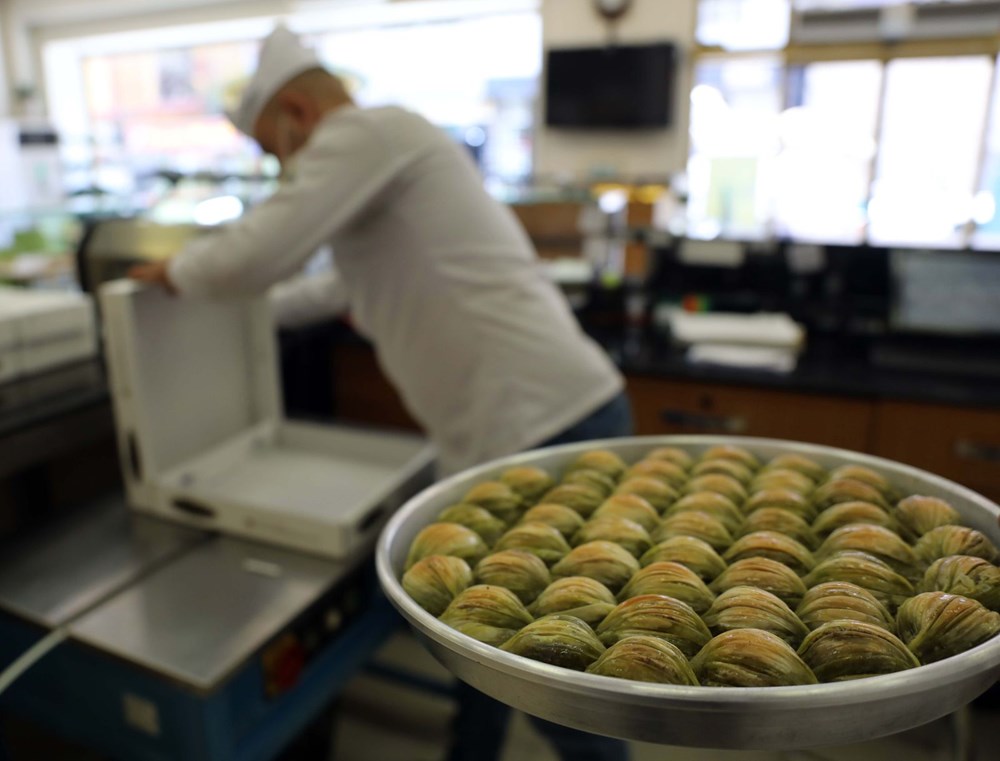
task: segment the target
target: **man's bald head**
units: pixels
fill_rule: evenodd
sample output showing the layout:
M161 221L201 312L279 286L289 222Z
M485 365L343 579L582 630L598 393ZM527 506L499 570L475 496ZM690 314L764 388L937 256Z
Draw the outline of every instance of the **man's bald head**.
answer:
M263 150L278 157L279 161L285 161L305 144L318 124L327 113L353 103L341 79L322 68L316 67L298 74L281 87L267 103L254 125L253 136Z

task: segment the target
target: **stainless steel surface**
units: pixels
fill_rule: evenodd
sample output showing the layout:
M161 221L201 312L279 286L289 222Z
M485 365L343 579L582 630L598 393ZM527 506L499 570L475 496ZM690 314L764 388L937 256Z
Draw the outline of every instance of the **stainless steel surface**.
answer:
M350 566L239 540L219 537L190 551L124 591L69 626L72 638L181 682L199 691L211 690L346 573Z
M472 484L491 478L511 465L532 464L557 472L580 451L597 447L613 449L627 460L634 460L654 446L676 445L696 454L718 443L739 443L765 459L789 451L801 452L830 468L846 462L862 463L883 472L900 490L947 498L963 516L964 521L1000 543L999 506L952 482L888 460L832 448L777 440L715 436L663 436L589 442L527 452L490 463L445 480L415 497L394 516L380 537L376 559L379 578L389 598L433 653L453 673L476 688L512 706L553 721L597 733L655 743L716 748L787 749L848 744L895 733L933 720L960 708L989 687L1000 675L1000 637L956 657L910 671L849 682L813 686L738 689L645 684L569 671L508 654L458 633L418 607L404 592L399 581L408 548L415 534L445 506L457 501Z
M57 627L101 600L126 587L144 574L205 539L207 535L202 532L151 519L132 515L120 499L108 499L34 536L17 540L17 545L0 554L0 609L46 627Z

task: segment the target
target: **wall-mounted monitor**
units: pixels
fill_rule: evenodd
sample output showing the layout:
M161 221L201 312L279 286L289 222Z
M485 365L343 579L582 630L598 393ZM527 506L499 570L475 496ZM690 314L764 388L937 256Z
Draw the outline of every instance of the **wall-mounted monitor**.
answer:
M545 90L546 102L545 119L547 126L565 128L600 128L611 129L662 128L670 126L673 118L674 83L676 78L676 48L671 42L643 45L614 46L549 50L546 57Z

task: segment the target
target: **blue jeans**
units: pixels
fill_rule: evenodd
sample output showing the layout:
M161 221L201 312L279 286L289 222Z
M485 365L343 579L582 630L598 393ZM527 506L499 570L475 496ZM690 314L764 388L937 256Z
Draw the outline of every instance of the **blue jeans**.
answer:
M634 431L630 404L627 396L622 392L574 425L539 445L543 447L572 443L596 439L632 436Z
M510 707L458 681L457 690L458 710L453 727L453 744L448 756L448 761L496 761L500 758L510 715ZM553 746L562 761L628 761L630 755L628 745L623 741L592 734L566 727L528 715L534 726ZM630 403L623 392L574 425L538 446L549 446L596 439L629 436L633 431Z

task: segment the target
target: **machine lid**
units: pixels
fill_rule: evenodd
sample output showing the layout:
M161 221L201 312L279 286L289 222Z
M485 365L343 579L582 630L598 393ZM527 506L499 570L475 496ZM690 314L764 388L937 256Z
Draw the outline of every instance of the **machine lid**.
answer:
M186 459L209 450L251 428L266 423L279 423L283 416L274 330L266 298L217 301L189 300L173 297L160 289L142 286L132 281L116 281L102 287L101 300L116 421L141 457L140 480L148 483Z

